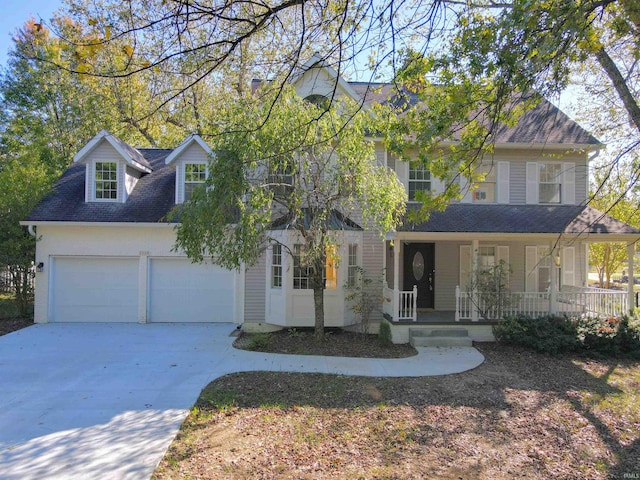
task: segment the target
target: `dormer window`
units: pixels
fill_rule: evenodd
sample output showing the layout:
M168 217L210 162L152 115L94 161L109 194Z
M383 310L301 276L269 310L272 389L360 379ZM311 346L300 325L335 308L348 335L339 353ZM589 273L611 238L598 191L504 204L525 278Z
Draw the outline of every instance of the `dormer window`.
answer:
M95 162L95 200L117 200L118 185L117 184L117 162Z
M185 163L184 168L184 200L185 202L190 200L195 189L204 184L207 177L207 165L204 163Z

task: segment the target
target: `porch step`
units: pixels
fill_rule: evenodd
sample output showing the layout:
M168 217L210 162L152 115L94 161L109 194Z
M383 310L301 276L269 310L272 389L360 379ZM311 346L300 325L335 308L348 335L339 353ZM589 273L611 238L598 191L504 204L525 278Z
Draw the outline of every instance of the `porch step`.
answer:
M463 328L442 329L436 328L411 328L409 331L409 340L411 345L415 347L419 346L428 347L468 347L472 346L472 339L469 337L468 330Z

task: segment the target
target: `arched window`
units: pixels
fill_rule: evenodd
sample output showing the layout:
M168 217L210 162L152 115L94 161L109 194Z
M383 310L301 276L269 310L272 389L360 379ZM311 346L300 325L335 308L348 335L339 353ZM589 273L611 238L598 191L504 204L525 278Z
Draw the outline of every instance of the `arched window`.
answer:
M330 106L330 99L323 95L319 94L313 94L306 97L305 96L305 100L325 110L328 110Z

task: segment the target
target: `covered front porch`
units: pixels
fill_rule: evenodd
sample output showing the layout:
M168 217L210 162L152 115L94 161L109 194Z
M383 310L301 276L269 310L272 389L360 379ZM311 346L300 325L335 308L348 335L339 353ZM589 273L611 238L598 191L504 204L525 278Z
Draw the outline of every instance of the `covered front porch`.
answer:
M627 313L635 306L634 281L634 244L628 241L627 256L628 286L626 290L612 290L588 287L588 244L606 239L599 237L574 237L566 235L533 235L487 234L404 232L394 232L385 243L385 275L383 298L383 313L385 318L393 324L453 325L481 323L492 323L506 316L521 314L534 317L550 314L597 314L620 316ZM491 293L489 298L472 286L467 278L476 271L503 260L509 267L508 288L500 292L496 302L496 292ZM606 240L621 241L618 236Z

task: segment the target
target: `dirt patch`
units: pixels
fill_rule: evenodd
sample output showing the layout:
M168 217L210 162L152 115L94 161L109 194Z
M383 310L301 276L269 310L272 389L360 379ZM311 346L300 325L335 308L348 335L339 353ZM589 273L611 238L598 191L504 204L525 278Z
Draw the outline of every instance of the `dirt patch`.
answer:
M33 319L31 318L10 318L8 319L0 319L0 336L7 334L20 329L25 328L34 324Z
M375 335L364 335L339 329L327 330L326 339L318 343L313 337L313 331L309 329L289 329L267 334L248 334L244 332L234 342L234 347L241 349L272 353L330 356L376 358L406 358L417 354L417 350L408 344L397 345L384 343Z
M226 376L211 383L204 391L154 475L156 479L178 478L267 479L420 479L424 478L491 479L534 478L577 479L636 478L640 473L640 363L587 360L575 357L553 357L493 344L481 344L477 346L487 361L472 371L448 376L416 378L373 378L315 374L245 373Z

